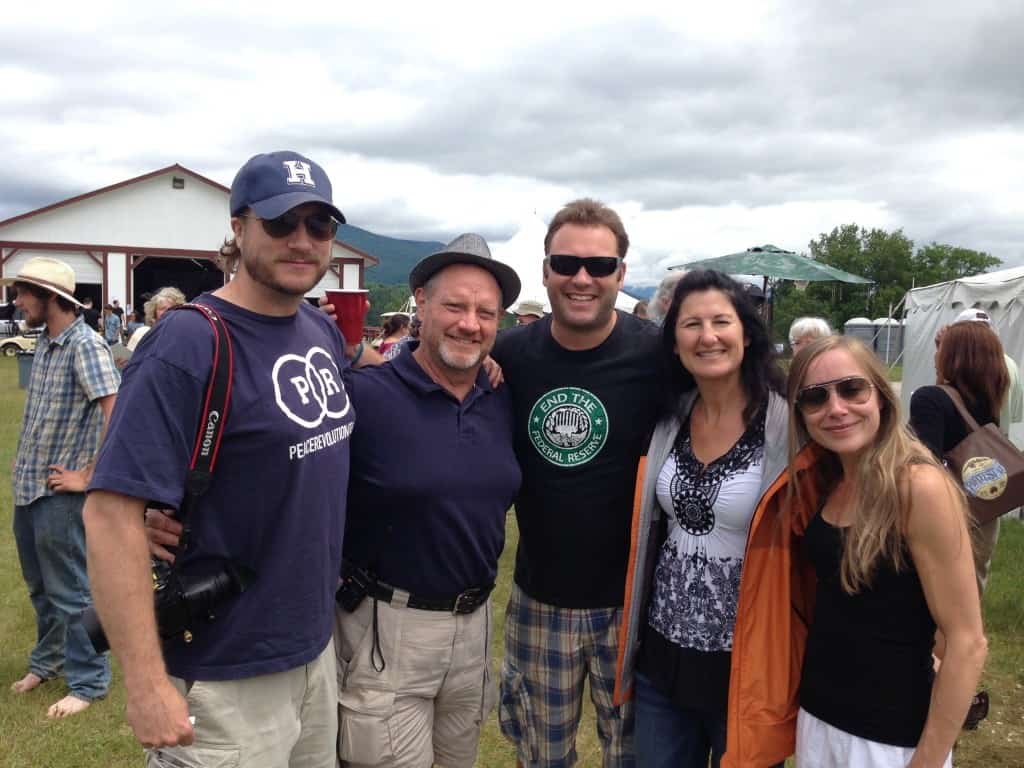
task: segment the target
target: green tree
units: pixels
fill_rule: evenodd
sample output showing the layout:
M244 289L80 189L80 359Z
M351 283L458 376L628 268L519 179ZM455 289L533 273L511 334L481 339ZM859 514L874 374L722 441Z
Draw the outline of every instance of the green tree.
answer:
M368 283L369 299L371 306L364 323L368 326L381 326L380 314L384 312L392 312L400 310L410 296L408 284L390 284Z
M773 327L774 337L784 341L793 318L804 315L824 316L834 328L841 329L846 321L857 316L872 318L889 315L890 308L895 308L909 289L980 273L999 264L999 260L986 253L960 247L936 243L914 250L914 243L900 230L889 232L877 228L868 230L853 223L837 227L809 243L809 257L873 281L871 285L846 284L838 282L811 283L802 291L788 282L776 288Z
M915 286L923 286L978 274L1001 264L1000 260L987 253L934 242L918 249L915 255Z

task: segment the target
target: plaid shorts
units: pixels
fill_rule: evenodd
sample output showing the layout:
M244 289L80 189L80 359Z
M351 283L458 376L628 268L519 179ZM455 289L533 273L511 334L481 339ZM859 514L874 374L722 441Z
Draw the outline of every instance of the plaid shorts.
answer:
M506 613L505 634L505 654L502 666L499 705L499 722L503 734L516 745L518 758L528 768L567 768L577 762L576 733L581 718L584 682L589 677L592 701L597 715L597 733L602 746L604 768L630 768L634 767L632 702L619 707L612 705L621 608L569 609L549 605L533 600L514 585Z

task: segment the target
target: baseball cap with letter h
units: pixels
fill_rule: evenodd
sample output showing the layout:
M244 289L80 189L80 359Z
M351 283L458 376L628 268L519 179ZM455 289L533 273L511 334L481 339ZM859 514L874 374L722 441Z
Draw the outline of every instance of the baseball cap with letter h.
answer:
M247 208L262 219L274 219L304 203L313 202L323 204L340 223L345 223L346 219L332 201L332 185L325 171L318 164L291 150L254 155L240 169L232 182L230 198L230 216L237 216Z

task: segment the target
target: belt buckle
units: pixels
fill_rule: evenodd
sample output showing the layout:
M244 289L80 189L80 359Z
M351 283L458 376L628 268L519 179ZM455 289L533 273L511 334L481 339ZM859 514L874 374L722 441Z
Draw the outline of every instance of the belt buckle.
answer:
M475 589L469 589L458 595L455 599L452 611L453 615L466 614L473 612L479 605L478 599L479 597L479 590Z

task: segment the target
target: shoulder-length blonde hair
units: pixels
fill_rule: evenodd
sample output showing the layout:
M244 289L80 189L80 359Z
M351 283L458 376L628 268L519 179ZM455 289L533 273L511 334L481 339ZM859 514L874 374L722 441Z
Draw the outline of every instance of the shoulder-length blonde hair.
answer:
M166 286L159 289L144 305L145 321L147 325L151 326L155 324L156 320L156 311L160 302L165 300L171 307L176 306L186 303L186 297L179 289L173 286Z
M791 365L787 386L790 420L789 454L790 458L789 499L800 493L793 468L798 446L811 439L802 414L795 404L810 365L822 355L833 350L844 350L851 356L876 391L880 409L880 423L874 442L862 454L853 482L853 500L857 513L852 523L845 531L840 573L842 588L851 595L871 586L876 568L881 560L889 561L898 571L906 567L907 551L906 543L907 525L910 509L909 486L909 468L916 463L940 467L929 450L913 436L901 419L899 402L882 365L873 352L857 339L843 336L828 336L814 341L798 353ZM842 478L843 472L837 455L826 450L823 459L815 466L813 482L823 499ZM962 514L966 514L962 494L943 470L953 498L958 498Z

